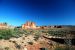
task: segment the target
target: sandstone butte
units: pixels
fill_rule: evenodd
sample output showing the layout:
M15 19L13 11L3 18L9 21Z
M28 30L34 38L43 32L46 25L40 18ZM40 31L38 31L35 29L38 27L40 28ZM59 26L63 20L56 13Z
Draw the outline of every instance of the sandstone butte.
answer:
M22 25L22 29L36 29L36 24L33 22L25 22L27 23Z

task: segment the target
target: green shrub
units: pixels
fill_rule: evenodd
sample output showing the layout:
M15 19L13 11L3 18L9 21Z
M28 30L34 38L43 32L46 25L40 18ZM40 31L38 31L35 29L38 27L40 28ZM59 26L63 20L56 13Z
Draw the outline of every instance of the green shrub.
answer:
M0 30L0 39L6 39L6 40L11 38L12 37L16 37L16 38L20 37L25 33L23 31L16 28L14 29L10 29Z
M60 47L56 47L55 50L75 50L75 48L69 47L71 48L67 47L62 47L64 48Z

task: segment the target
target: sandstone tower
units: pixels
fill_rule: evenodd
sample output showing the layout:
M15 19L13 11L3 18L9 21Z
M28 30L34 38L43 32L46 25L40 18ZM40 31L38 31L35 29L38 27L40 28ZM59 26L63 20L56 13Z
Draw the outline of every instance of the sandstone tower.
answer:
M33 22L25 22L27 23L22 25L22 29L36 29L36 24Z

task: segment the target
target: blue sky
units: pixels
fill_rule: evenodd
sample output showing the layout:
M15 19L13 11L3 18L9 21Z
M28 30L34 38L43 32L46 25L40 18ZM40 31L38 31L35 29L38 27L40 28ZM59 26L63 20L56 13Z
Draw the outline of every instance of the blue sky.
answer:
M36 23L38 26L43 25L75 25L75 0L0 0L0 22L6 22L11 25L18 26L22 25L23 24L27 21L29 21L36 22Z

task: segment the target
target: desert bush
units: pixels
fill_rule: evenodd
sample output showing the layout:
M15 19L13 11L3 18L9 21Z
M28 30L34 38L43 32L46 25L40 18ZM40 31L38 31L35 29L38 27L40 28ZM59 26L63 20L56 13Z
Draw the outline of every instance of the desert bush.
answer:
M21 49L21 45L15 44L15 46L17 49Z
M40 36L39 35L35 35L37 36L34 36L34 40L37 41L38 40Z
M41 38L41 33L42 32L38 31L35 33L34 39L36 42L39 38L40 36Z
M7 40L11 38L11 37L15 37L18 38L22 36L22 35L26 33L26 32L23 31L19 29L15 28L16 29L10 29L0 30L0 39L6 39Z
M0 39L10 39L8 38L12 37L12 35L11 30L0 30Z
M9 47L5 47L5 50L10 50L10 48Z
M28 44L33 45L33 42L28 42Z

